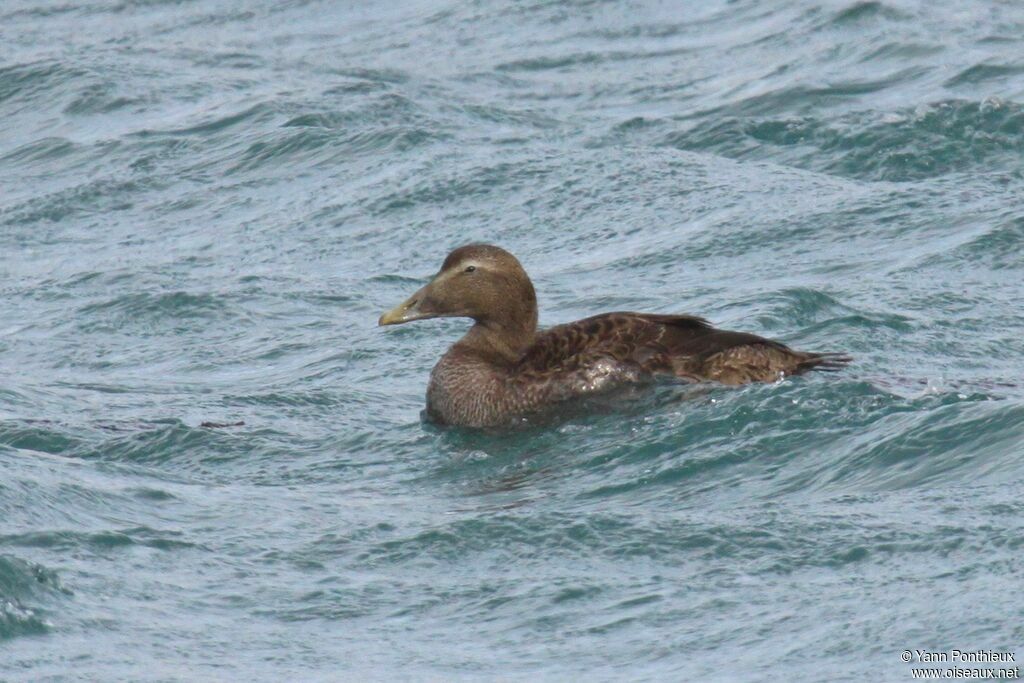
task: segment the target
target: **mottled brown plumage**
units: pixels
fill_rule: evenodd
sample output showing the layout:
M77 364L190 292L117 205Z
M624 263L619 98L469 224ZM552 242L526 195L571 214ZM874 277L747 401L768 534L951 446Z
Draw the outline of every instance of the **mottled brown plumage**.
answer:
M845 356L794 351L781 343L747 333L717 330L701 317L620 312L607 313L538 331L534 286L516 258L498 247L478 244L460 247L449 254L436 277L402 304L380 317L380 325L400 324L420 319L452 316L472 318L476 323L441 359L432 371L427 393L427 415L441 423L473 427L498 426L569 401L651 381L658 376L670 376L689 381L714 381L729 385L772 381L812 369L837 370L850 360Z

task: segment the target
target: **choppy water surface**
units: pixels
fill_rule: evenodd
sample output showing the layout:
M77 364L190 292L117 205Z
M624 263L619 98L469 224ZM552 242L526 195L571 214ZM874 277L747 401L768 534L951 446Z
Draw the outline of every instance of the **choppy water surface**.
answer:
M902 649L984 648L1024 653L1024 501L1024 5L1014 2L380 2L4 1L0 14L0 680L592 679L597 680L910 680ZM615 308L696 314L810 349L851 352L857 364L841 375L659 397L637 407L504 435L439 430L419 421L429 368L466 323L447 319L380 331L375 318L422 283L452 246L482 239L516 252L536 281L545 325Z

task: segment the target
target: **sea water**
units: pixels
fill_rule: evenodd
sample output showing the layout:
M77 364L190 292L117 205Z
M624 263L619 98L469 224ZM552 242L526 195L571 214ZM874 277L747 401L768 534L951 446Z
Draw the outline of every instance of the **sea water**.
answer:
M966 1L613 1L339 2L324 0L5 0L0 7L0 681L679 680L739 681L910 680L924 653L1024 651L1024 3ZM506 434L441 429L420 420L430 367L468 325L454 318L381 330L376 318L424 283L451 248L472 241L495 242L516 254L536 283L544 326L610 310L690 313L808 350L850 353L849 369L742 388L709 387Z

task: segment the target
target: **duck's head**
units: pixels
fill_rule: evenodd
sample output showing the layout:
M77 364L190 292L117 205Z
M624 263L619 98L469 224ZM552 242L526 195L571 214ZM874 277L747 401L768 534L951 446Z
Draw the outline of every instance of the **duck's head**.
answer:
M392 325L436 317L467 317L486 327L508 328L513 327L535 329L537 317L536 297L532 283L519 262L512 254L498 247L484 244L471 244L454 249L446 258L439 272L424 286L399 305L381 316L378 325Z

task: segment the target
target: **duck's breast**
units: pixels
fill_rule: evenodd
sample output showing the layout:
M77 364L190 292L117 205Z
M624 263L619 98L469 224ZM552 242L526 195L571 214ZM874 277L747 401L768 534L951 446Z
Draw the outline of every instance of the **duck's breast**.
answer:
M432 370L427 392L427 414L435 421L446 424L469 426L488 426L507 422L513 415L515 407L509 399L507 376L500 369L461 354L449 352L442 357Z

